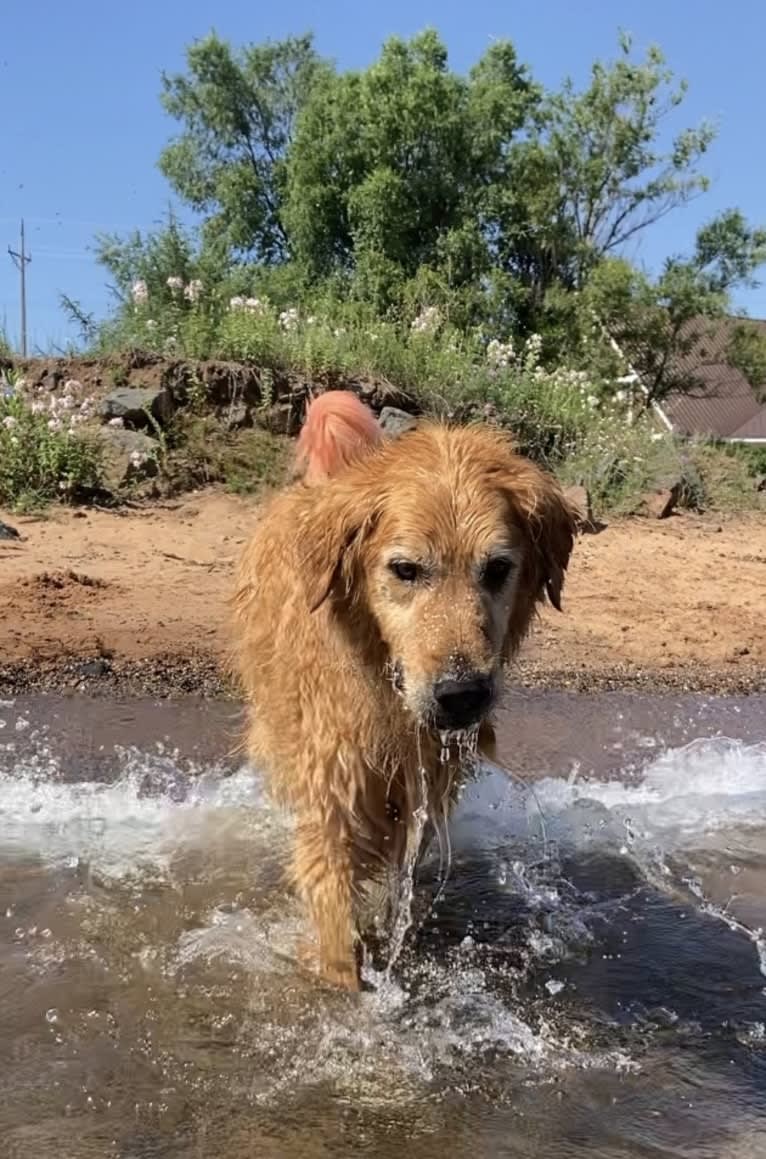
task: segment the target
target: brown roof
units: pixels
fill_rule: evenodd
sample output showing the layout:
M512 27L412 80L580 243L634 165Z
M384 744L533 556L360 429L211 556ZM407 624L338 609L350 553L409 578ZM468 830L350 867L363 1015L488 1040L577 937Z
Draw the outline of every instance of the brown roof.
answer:
M766 406L762 406L758 413L741 427L736 430L731 437L735 439L747 440L754 439L766 441Z
M755 391L742 372L726 361L726 351L734 328L744 323L741 319L727 318L717 322L701 321L692 325L699 330L699 339L690 351L676 360L675 368L680 374L693 376L695 383L689 391L671 393L660 405L676 433L685 436L698 435L729 439L766 438L766 406L759 401ZM766 320L748 320L747 324L756 327L766 335Z

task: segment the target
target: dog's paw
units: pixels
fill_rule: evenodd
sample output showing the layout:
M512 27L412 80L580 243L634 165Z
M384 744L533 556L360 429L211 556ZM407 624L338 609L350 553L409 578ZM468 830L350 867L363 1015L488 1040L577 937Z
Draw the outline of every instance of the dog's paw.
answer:
M333 987L345 989L352 992L357 992L362 990L358 964L357 960L345 961L327 961L322 959L315 942L306 939L298 943L296 950L297 959L300 966L312 974L317 975L325 982Z
M323 980L334 987L341 988L351 992L359 992L361 988L361 982L356 962L335 962L331 963L323 962L320 966L320 973Z

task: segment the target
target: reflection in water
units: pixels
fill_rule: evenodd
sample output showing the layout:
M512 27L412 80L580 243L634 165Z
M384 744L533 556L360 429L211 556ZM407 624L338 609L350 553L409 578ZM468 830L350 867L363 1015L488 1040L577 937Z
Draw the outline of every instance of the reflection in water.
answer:
M215 763L234 733L228 709L39 699L0 707L0 1069L5 1097L0 1104L0 1133L14 1156L126 1157L376 1155L557 1157L766 1156L766 957L758 929L766 924L766 747L759 743L764 704L540 696L518 701L503 730L501 752L534 783L534 791L490 767L467 789L451 831L453 870L437 906L438 849L419 875L413 902L414 924L393 972L366 969L370 989L359 997L336 993L303 972L294 957L303 917L281 882L289 822L264 800L257 776L233 762Z

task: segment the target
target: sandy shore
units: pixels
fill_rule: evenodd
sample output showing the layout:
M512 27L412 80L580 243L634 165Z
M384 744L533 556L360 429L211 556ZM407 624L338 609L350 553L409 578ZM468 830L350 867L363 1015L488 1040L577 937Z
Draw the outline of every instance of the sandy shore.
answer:
M0 539L0 692L15 693L38 688L167 695L195 692L213 695L228 691L222 664L227 650L227 605L235 562L253 524L256 502L217 492L191 495L182 502L123 511L57 509L46 520L0 514L20 532L20 539ZM520 684L572 688L667 688L739 693L766 692L766 520L761 516L725 519L683 515L664 521L635 520L612 523L604 532L579 539L566 586L564 615L546 609L525 648L512 680Z

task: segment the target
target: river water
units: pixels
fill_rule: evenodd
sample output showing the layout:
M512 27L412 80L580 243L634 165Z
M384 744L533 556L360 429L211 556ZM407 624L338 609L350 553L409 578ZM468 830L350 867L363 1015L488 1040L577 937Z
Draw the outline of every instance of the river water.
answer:
M218 1159L368 1155L383 1159L464 1157L766 1159L766 913L766 702L761 699L531 693L510 695L499 726L501 761L514 775L486 766L465 792L451 828L451 874L434 910L435 862L426 861L414 891L417 919L391 976L367 968L368 991L354 997L323 988L295 963L304 918L282 883L290 823L265 801L258 778L233 752L240 724L232 707L206 702L151 703L38 697L0 704L0 1154L11 1159Z

